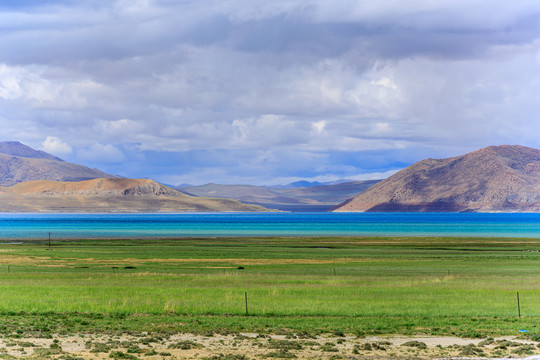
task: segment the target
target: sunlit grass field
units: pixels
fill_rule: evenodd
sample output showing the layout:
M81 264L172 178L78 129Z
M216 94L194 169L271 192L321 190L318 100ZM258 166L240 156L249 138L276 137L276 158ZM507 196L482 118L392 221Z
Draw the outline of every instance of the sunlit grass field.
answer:
M281 329L303 329L316 332L337 331L356 333L417 333L477 336L514 333L525 327L535 333L540 314L540 239L434 238L263 238L148 240L69 240L53 242L50 250L46 242L30 242L0 245L0 319L3 324L15 324L38 332L45 321L47 331L65 331L66 325L78 330L143 331L209 331L226 328L238 331L275 331ZM518 317L517 291L519 292L521 317ZM11 326L3 325L5 331L12 331Z

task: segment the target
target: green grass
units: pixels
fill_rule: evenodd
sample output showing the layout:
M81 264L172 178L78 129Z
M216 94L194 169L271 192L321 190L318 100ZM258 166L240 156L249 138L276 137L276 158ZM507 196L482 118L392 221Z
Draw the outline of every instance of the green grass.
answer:
M236 239L122 240L70 240L55 242L49 251L45 243L0 244L0 324L0 331L9 334L15 330L15 324L29 331L46 333L63 331L67 327L84 331L207 331L224 328L235 331L274 331L285 329L324 332L430 334L473 336L513 334L524 327L535 333L540 313L540 239L428 238L242 238ZM516 291L520 293L522 318L517 317ZM248 296L249 316L245 316L245 292Z

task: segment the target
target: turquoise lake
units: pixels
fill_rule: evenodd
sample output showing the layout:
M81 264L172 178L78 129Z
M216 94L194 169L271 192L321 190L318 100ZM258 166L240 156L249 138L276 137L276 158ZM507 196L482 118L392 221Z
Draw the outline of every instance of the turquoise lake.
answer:
M540 213L516 214L497 213L493 214L479 213L188 213L179 214L0 214L0 240L19 239L43 239L48 237L49 231L52 238L139 238L208 237L251 236L464 236L487 237L519 237L540 238Z

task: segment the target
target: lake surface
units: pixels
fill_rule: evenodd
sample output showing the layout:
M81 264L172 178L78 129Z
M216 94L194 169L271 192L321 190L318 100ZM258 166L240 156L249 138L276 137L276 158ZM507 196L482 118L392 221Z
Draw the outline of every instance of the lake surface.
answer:
M463 236L494 237L531 237L540 238L540 213L525 214L427 213L185 213L180 214L0 214L0 239L47 239L49 231L52 238L104 238L187 237L254 236Z

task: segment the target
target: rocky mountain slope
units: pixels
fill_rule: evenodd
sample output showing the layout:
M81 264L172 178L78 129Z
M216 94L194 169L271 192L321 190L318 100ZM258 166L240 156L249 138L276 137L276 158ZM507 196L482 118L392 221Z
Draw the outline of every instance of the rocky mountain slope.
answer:
M198 196L208 196L224 198L230 198L249 203L257 204L269 208L290 211L324 211L347 199L364 191L380 180L370 180L368 181L353 181L329 185L282 187L243 185L230 185L208 184L199 186L185 187L180 190ZM311 184L306 182L307 185ZM297 184L303 184L299 182Z
M144 212L182 212L203 211L207 212L222 211L268 211L264 208L256 205L244 204L235 200L191 196L148 179L103 178L76 182L63 182L43 180L24 182L8 187L0 187L0 212Z
M115 176L105 173L96 169L92 169L84 166L66 162L54 156L41 151L40 152L18 142L0 142L0 186L10 186L20 182L36 180L78 181L100 178L115 178Z
M501 145L503 146L492 146L460 156L441 160L427 159L412 165L375 185L363 193L337 206L334 210L343 212L352 211L426 211L459 212L467 211L478 212L540 212L540 150L521 146Z
M32 148L17 141L6 141L4 142L0 142L0 153L10 155L29 158L37 158L53 160L62 161L64 160L40 150L36 150Z

